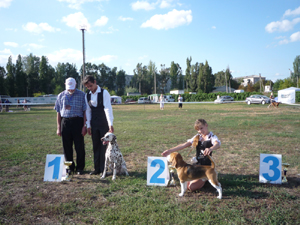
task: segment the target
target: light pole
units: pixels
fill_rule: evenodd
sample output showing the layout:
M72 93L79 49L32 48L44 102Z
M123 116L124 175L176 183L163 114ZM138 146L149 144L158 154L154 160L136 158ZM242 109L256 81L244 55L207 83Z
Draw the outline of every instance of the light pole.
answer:
M226 72L227 71L223 70L225 74L225 81L226 89L226 93L228 93L227 83Z
M83 53L83 70L81 76L80 90L83 91L84 91L84 87L82 83L83 80L85 76L85 46L84 33L85 29L86 31L86 26L82 25L80 30L82 31L82 37Z

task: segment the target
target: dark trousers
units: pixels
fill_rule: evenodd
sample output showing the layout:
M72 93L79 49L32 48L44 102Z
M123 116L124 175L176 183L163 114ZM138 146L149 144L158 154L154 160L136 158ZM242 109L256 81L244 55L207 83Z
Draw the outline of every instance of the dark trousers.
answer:
M179 103L179 108L182 108L182 103Z
M65 161L71 161L73 162L70 168L73 172L75 168L75 164L73 161L73 142L75 146L76 156L76 170L84 170L85 164L85 153L84 138L81 133L84 121L82 117L78 117L74 118L62 118L61 123L61 129L63 148L65 157Z
M92 125L91 129L92 135L93 148L94 156L94 167L95 171L102 173L104 169L105 162L105 158L106 148L107 146L102 143L101 139L109 130L108 126L98 127L96 127Z

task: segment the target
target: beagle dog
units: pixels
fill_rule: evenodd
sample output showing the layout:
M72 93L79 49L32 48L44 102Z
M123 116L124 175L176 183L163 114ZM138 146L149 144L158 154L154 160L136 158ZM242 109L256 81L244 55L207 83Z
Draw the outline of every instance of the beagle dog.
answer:
M272 106L275 108L279 108L278 107L280 103L281 102L272 102L271 105Z
M194 165L188 164L185 162L180 154L176 152L174 152L167 156L167 160L176 168L179 180L180 180L181 186L181 192L178 196L183 196L187 189L187 181L191 181L193 180L206 178L215 189L216 187L218 194L219 194L217 198L221 199L222 197L222 189L221 185L218 181L217 176L217 174L215 170L215 164L213 160L210 156L208 156L211 161L211 166L207 165Z

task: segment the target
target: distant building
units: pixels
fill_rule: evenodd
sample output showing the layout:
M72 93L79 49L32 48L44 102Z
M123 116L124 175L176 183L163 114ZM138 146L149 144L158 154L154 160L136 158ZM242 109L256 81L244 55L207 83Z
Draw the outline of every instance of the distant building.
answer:
M169 92L171 93L169 94L184 94L184 90L173 90Z
M213 93L222 92L226 92L226 86L222 86L218 87L214 87L216 88L211 92ZM228 93L235 93L233 92L237 89L227 87Z
M243 80L243 82L241 84L245 87L247 86L249 82L253 84L251 85L253 85L258 82L259 82L261 78L262 81L266 79L266 77L263 77L259 75L251 75L249 76L240 77L232 78L235 80L240 81L238 80Z

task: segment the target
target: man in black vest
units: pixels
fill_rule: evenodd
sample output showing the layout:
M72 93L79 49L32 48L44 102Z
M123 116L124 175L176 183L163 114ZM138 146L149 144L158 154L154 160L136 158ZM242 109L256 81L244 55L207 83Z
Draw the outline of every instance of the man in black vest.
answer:
M98 86L94 77L90 75L84 77L83 83L88 90L91 90L86 94L85 99L87 107L86 112L86 119L87 131L89 135L92 135L93 148L94 156L94 171L91 172L90 175L96 175L102 173L104 169L105 162L105 158L106 146L103 145L100 139L108 132L114 132L113 123L113 115L111 103L110 95L107 90L103 89Z

